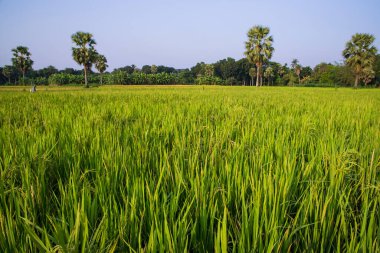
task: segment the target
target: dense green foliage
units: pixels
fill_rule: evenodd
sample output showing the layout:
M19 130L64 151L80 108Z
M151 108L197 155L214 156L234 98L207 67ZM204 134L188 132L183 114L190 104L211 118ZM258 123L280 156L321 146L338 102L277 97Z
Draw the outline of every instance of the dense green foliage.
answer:
M178 80L178 76L174 74L163 73L153 74L147 74L140 72L135 72L131 74L129 74L123 71L118 71L111 74L109 74L105 75L105 83L108 84L124 84L128 85L135 84L175 84L182 83L182 82Z
M215 76L214 76L198 76L196 80L196 84L203 85L222 85L226 83L220 78Z
M202 252L380 252L380 111L380 90L283 88L215 87L210 86L164 87L102 87L96 89L62 88L48 88L33 94L5 87L0 90L0 252L36 252L53 251L76 252Z
M307 86L351 86L355 81L355 77L350 68L344 65L323 63L319 64L313 69L307 66L302 66L300 77L301 85L296 74L292 69L275 62L268 62L265 66L263 82L264 85L279 85L292 86L296 85ZM211 82L212 84L237 85L250 85L251 79L249 72L251 68L256 72L256 68L245 59L236 61L230 57L212 64L215 70L214 77L218 78L218 82ZM68 68L59 71L55 67L50 66L39 70L31 70L26 74L25 85L35 84L39 85L52 84L84 84L84 77L83 70L76 70ZM147 74L149 79L153 81L151 69L151 66L145 65L141 71L134 66L128 66L103 74L103 80L105 84L136 84L143 83L142 81L132 82L132 79L127 76L137 73ZM163 73L173 75L176 84L191 84L198 83L197 78L204 73L202 69L205 63L199 63L191 69L177 70L172 68L161 66L157 67L157 74L162 74L155 78L161 79ZM4 66L4 68L0 68L0 84L19 84L22 76L11 66ZM378 55L374 67L375 77L369 85L380 85L380 63ZM87 77L90 84L100 84L100 74L92 72ZM268 76L265 75L269 67L273 72ZM173 84L173 82L162 81L165 84ZM143 84L158 84L151 81ZM54 74L61 74L52 77L49 82L49 78ZM146 76L142 75L143 79L146 80Z
M78 75L61 73L57 73L51 75L48 80L49 84L59 85L72 84L79 84L84 83L84 79L82 75ZM91 83L92 83L90 79L89 81Z

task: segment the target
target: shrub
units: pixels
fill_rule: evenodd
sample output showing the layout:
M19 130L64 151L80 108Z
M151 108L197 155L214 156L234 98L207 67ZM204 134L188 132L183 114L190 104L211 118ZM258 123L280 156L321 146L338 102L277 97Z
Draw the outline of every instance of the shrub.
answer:
M196 84L202 85L200 84L211 85L222 85L226 83L221 79L221 78L213 76L198 76L196 80Z

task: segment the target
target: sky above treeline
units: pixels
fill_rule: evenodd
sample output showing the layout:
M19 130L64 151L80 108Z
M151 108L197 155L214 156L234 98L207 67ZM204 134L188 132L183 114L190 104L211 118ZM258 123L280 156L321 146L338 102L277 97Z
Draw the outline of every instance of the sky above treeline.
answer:
M370 33L376 36L375 46L380 50L380 0L267 0L263 1L251 0L96 0L66 0L62 1L42 0L0 0L0 66L11 64L11 49L21 45L29 47L34 63L33 68L38 69L52 65L59 69L69 67L80 69L71 57L71 35L78 31L91 32L97 43L96 49L107 57L110 71L116 68L134 64L138 66L153 64L171 66L177 68L190 68L198 62L212 63L228 57L239 59L244 57L244 43L247 39L247 32L253 25L262 25L270 27L274 40L275 51L272 60L282 63L289 63L296 57L303 66L314 66L322 62L339 63L343 61L342 54L345 44L354 33Z

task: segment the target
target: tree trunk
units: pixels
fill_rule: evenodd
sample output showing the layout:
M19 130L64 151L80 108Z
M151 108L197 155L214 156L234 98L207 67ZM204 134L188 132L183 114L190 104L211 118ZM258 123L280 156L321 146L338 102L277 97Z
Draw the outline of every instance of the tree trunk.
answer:
M25 85L25 71L22 71L23 77L23 85Z
M359 75L356 75L355 78L355 83L354 88L356 89L358 86L359 79Z
M11 84L11 80L9 75L8 79L8 83Z
M102 78L102 74L101 72L100 77L101 85L103 85Z
M260 68L258 65L257 67L256 82L256 87L260 86L259 85L260 72Z
M261 72L260 75L260 86L263 86L263 78Z
M298 75L299 85L300 83L300 75Z
M90 87L88 86L87 77L87 66L84 66L84 70L85 84L85 88L86 88Z

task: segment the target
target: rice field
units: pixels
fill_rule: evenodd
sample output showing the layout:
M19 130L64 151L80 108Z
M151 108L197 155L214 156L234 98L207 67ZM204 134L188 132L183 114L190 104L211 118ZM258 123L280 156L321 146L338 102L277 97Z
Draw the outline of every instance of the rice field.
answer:
M0 88L0 252L380 252L380 89L353 89L253 87L179 86L106 86L98 88L84 89L76 87L38 88L38 92L33 94L22 88Z

